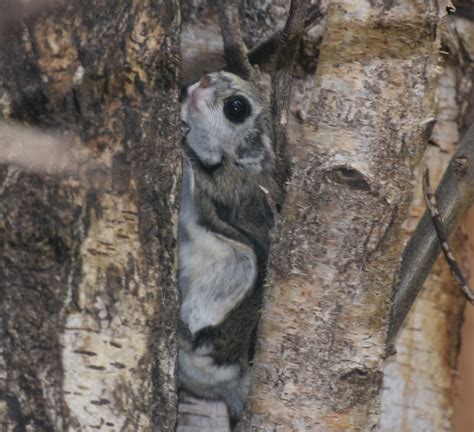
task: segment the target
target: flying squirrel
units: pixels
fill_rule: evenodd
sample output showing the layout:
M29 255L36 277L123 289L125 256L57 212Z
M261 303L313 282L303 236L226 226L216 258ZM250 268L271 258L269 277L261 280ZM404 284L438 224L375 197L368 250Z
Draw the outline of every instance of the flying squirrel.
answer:
M256 330L262 299L270 241L270 232L273 226L275 209L280 199L280 191L275 180L274 153L272 146L271 118L264 98L257 86L231 73L221 71L204 75L201 79L184 90L182 97L181 116L184 127L183 146L183 173L181 207L179 221L179 285L181 297L179 336L179 376L180 386L197 397L225 401L231 422L235 424L243 410L249 387L249 367L253 354Z

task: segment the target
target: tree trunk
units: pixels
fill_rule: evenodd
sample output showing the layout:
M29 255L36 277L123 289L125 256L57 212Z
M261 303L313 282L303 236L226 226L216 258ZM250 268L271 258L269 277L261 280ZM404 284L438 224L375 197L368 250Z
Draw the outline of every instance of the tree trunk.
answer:
M58 131L71 160L67 174L58 174L60 166L34 174L15 165L0 166L0 231L1 245L0 270L0 429L7 431L119 430L174 431L176 416L176 321L178 302L176 283L176 241L180 159L178 97L180 59L178 41L180 19L178 1L107 1L79 0L48 11L15 27L16 32L3 37L0 46L0 111L5 119ZM7 135L1 143L9 144Z
M396 355L390 358L385 366L380 431L453 430L453 417L456 394L453 390L456 373L465 300L460 289L454 281L444 258L440 257L427 280L423 290L410 312L396 343ZM460 138L474 119L473 101L474 44L471 40L474 33L474 23L458 15L448 17L443 37L443 71L438 84L437 92L439 101L436 122L425 159L430 169L433 185L439 181L459 143ZM421 175L419 175L416 192L410 211L410 217L405 225L406 238L412 233L425 208L421 187ZM466 229L459 229L452 244L460 263L466 255ZM459 413L455 424L463 424L463 414ZM472 422L471 427L467 426L457 429L461 432L473 429ZM459 402L472 405L472 398Z
M173 431L176 423L176 323L178 300L176 285L176 243L179 173L179 120L177 99L180 61L177 44L180 21L178 0L111 1L77 0L36 18L28 18L0 43L0 116L57 132L53 141L62 154L24 171L21 167L38 161L27 154L7 154L16 164L0 167L0 428L4 430L106 430ZM316 80L313 76L318 56L320 28L308 30L295 74L292 126L292 177L285 206L276 231L249 412L241 423L241 430L372 430L378 422L385 342L393 283L396 279L402 247L401 226L407 215L414 173L423 153L433 117L440 20L447 4L433 0L332 0ZM242 1L242 23L249 47L283 27L288 1ZM205 0L184 1L188 23L219 48L216 12ZM216 407L216 424L226 431L221 405ZM215 67L201 61L192 78ZM181 424L181 430L205 430L205 426ZM187 398L182 406L194 409L197 403ZM20 132L0 143L24 139Z
M440 15L446 10L435 1L400 1L390 2L337 0L330 3L318 67L315 93L301 141L293 145L292 176L284 209L275 235L266 300L260 327L253 391L248 414L240 430L373 430L378 423L379 401L390 300L403 246L400 240L400 227L406 216L412 193L411 181L424 149L433 119L434 91L438 56Z

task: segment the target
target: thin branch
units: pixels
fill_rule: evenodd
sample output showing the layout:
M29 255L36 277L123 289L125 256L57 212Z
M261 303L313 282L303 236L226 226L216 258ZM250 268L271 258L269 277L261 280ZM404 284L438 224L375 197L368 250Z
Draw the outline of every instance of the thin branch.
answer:
M236 61L235 64L220 63L222 53L215 51L206 52L206 62L211 61L211 66L207 65L207 70L201 66L202 58L193 58L191 63L187 57L188 64L184 69L186 78L184 81L194 82L196 78L201 76L203 73L215 70L228 70L242 76L246 76L253 73L251 66L260 65L270 62L277 52L283 32L282 30L278 30L267 39L255 46L251 50L247 51L244 43L236 42L232 45L240 46L238 52L246 52L248 62L243 60L244 66L242 73L241 60ZM309 7L304 25L305 30L321 22L325 16L325 11L321 10L320 5L320 1L318 3ZM240 37L231 37L226 27L225 33L223 26L228 26L229 20L225 19L221 23L221 32L227 40L240 40ZM232 53L232 49L228 49L227 51L230 58L235 60ZM195 73L197 69L200 73Z
M56 173L73 172L78 170L80 162L74 154L72 150L72 146L73 140L71 136L61 135L54 131L45 132L33 127L24 126L17 123L0 121L0 164L11 164L16 165L30 172L49 173Z
M260 65L266 63L274 56L278 49L279 44L283 31L279 30L268 38L253 48L248 53L248 58L251 65ZM321 10L319 2L318 4L312 5L308 8L308 10L304 25L305 30L320 22L325 16Z
M289 15L284 29L281 35L274 63L274 72L272 78L273 87L272 102L273 125L274 131L274 142L276 157L277 180L282 187L289 175L289 167L287 159L287 152L288 142L287 129L293 68L298 48L305 29L305 18L309 3L309 0L292 0L290 7Z
M426 211L419 223L404 252L402 262L399 285L393 301L387 346L389 352L403 323L435 261L441 249L436 231L433 225L429 211ZM452 233L463 215L474 202L474 125L469 129L452 159L435 193L439 209L444 216L447 237Z
M217 0L219 20L224 44L224 55L229 71L245 79L250 79L253 70L247 57L247 49L242 37L239 15L239 0Z
M441 213L439 212L435 196L432 192L431 189L429 177L429 169L426 167L423 177L423 191L427 207L430 212L433 223L437 233L442 250L450 268L453 276L460 288L461 288L467 299L472 304L474 304L474 295L462 273L458 264L454 257L448 241L448 238Z

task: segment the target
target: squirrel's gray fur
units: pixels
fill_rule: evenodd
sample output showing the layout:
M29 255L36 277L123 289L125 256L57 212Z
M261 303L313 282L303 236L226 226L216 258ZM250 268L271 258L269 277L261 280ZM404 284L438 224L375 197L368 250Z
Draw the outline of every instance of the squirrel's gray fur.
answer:
M264 102L256 87L232 74L223 71L207 75L189 89L182 106L182 119L188 131L183 139L183 177L179 232L180 261L179 266L179 283L181 295L179 371L180 385L195 396L223 400L227 405L232 423L240 417L248 391L248 370L262 296L266 265L270 241L270 231L274 222L274 209L281 197L274 176L274 154L272 149L270 118ZM235 96L245 98L249 108L248 116L242 121L232 122L224 114L224 102Z

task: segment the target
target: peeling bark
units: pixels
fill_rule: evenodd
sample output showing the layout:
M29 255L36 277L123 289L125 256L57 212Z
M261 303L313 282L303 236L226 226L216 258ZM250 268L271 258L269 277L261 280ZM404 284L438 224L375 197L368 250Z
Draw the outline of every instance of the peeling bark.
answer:
M180 19L178 1L80 1L29 19L14 33L0 41L0 111L2 117L57 132L70 144L75 164L63 175L56 169L25 171L19 165L0 166L0 323L0 428L7 430L174 430L176 419L176 238L179 159L177 96L179 62L177 34ZM390 300L401 252L401 223L405 220L415 171L429 135L434 105L434 83L437 71L439 22L446 5L434 0L332 0L323 45L319 47L323 23L306 32L295 75L290 126L293 177L288 187L288 197L275 237L267 298L261 328L250 409L240 430L372 430L377 425ZM289 1L241 1L240 16L247 45L252 48L283 27ZM216 10L203 0L184 1L189 24L220 48ZM200 425L189 425L181 414L180 430L200 430L211 424L226 431L222 403L206 405L215 418ZM194 419L202 412L199 403L187 397L181 404ZM214 67L201 61L193 78ZM321 47L318 74L313 79ZM223 64L216 55L214 65Z
M441 256L434 266L411 310L399 335L395 347L396 355L388 359L385 369L382 397L381 431L450 430L464 422L459 416L453 425L453 411L456 395L453 391L453 385L456 379L459 347L461 343L460 336L465 300L460 289L453 280L445 260ZM443 37L443 70L437 88L438 108L436 121L425 158L435 181L440 180L459 144L461 138L474 119L472 90L474 66L474 44L472 38L474 31L474 23L456 15L448 17ZM417 174L417 186L409 217L404 226L406 239L412 234L425 209L421 188L421 174ZM460 263L465 262L466 229L458 229L453 240L454 251ZM453 430L468 431L469 426ZM462 401L472 407L472 400Z
M178 1L133 1L99 2L82 0L47 11L38 17L26 18L19 32L4 36L0 48L0 111L5 119L54 130L70 139L78 167L65 174L46 172L33 174L15 165L0 166L1 257L0 298L0 425L7 430L61 431L66 430L174 430L176 418L176 318L178 303L176 283L176 242L178 193L180 160L178 99L179 73L178 31L180 18Z
M301 141L294 145L292 169L294 175L288 186L287 199L275 237L266 300L259 333L259 347L255 361L255 377L249 412L240 430L373 430L378 422L379 397L393 280L396 275L402 247L399 240L401 223L406 216L411 196L411 178L424 150L434 107L434 85L437 69L440 15L444 12L435 1L358 2L337 0L330 3L318 67L314 97Z

